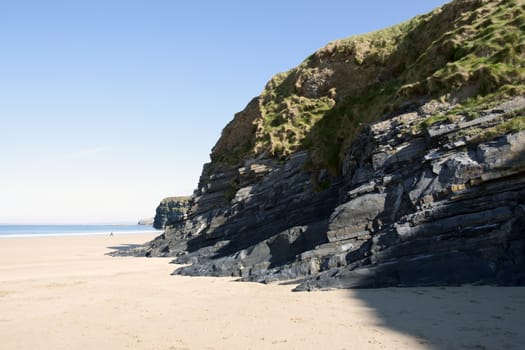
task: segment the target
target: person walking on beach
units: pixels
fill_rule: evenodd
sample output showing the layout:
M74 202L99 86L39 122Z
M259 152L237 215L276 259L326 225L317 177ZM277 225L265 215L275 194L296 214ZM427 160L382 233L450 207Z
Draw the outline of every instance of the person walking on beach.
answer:
M113 236L114 235L112 231L110 234L110 236Z

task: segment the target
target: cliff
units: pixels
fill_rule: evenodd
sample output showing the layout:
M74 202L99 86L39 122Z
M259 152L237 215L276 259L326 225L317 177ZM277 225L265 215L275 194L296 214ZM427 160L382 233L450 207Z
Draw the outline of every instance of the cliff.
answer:
M525 9L522 0L456 0L430 13L388 29L329 43L291 71L276 75L259 95L227 125L211 154L211 163L205 164L188 213L148 245L127 253L138 255L175 257L175 262L190 265L177 269L174 274L194 275L237 276L244 280L264 282L293 279L300 284L296 290L403 285L443 285L469 283L525 284Z
M184 219L186 215L190 205L190 197L178 196L180 197L168 197L163 199L160 203L156 209L156 214L154 218L152 223L154 228L158 229L162 229L170 225L180 221Z

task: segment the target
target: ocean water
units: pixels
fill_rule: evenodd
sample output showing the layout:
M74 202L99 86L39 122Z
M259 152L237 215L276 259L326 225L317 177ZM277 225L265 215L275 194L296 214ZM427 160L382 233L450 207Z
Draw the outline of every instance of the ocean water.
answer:
M138 225L0 225L0 238L13 237L25 237L48 236L69 236L92 235L110 235L112 232L114 235L123 234L156 233L161 234L163 231L157 230L150 226Z

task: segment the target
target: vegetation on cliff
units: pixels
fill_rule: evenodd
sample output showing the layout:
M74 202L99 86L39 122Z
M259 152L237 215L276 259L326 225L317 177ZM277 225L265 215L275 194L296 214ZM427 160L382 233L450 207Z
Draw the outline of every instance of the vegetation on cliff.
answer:
M232 162L265 153L278 157L286 156L301 149L309 149L314 169L327 168L336 173L340 167L343 154L364 125L395 112L416 107L426 101L433 99L462 106L432 119L437 123L458 114L475 119L477 113L507 98L525 93L525 7L523 0L456 0L431 12L390 28L333 42L313 54L297 67L287 72L278 74L271 79L258 99L258 107L251 117L243 116L243 130L242 145L234 140L224 141L238 127L235 118L226 129L217 145L228 143L229 147L215 148L212 157L213 162L227 161ZM521 125L519 121L512 123L513 127Z

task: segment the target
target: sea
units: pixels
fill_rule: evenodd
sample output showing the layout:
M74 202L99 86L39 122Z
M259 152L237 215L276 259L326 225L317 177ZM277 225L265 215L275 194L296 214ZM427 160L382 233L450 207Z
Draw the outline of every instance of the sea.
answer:
M155 230L152 226L138 225L0 225L0 238L31 237L70 236L97 235L106 235L133 234L156 233L161 234L162 230Z

